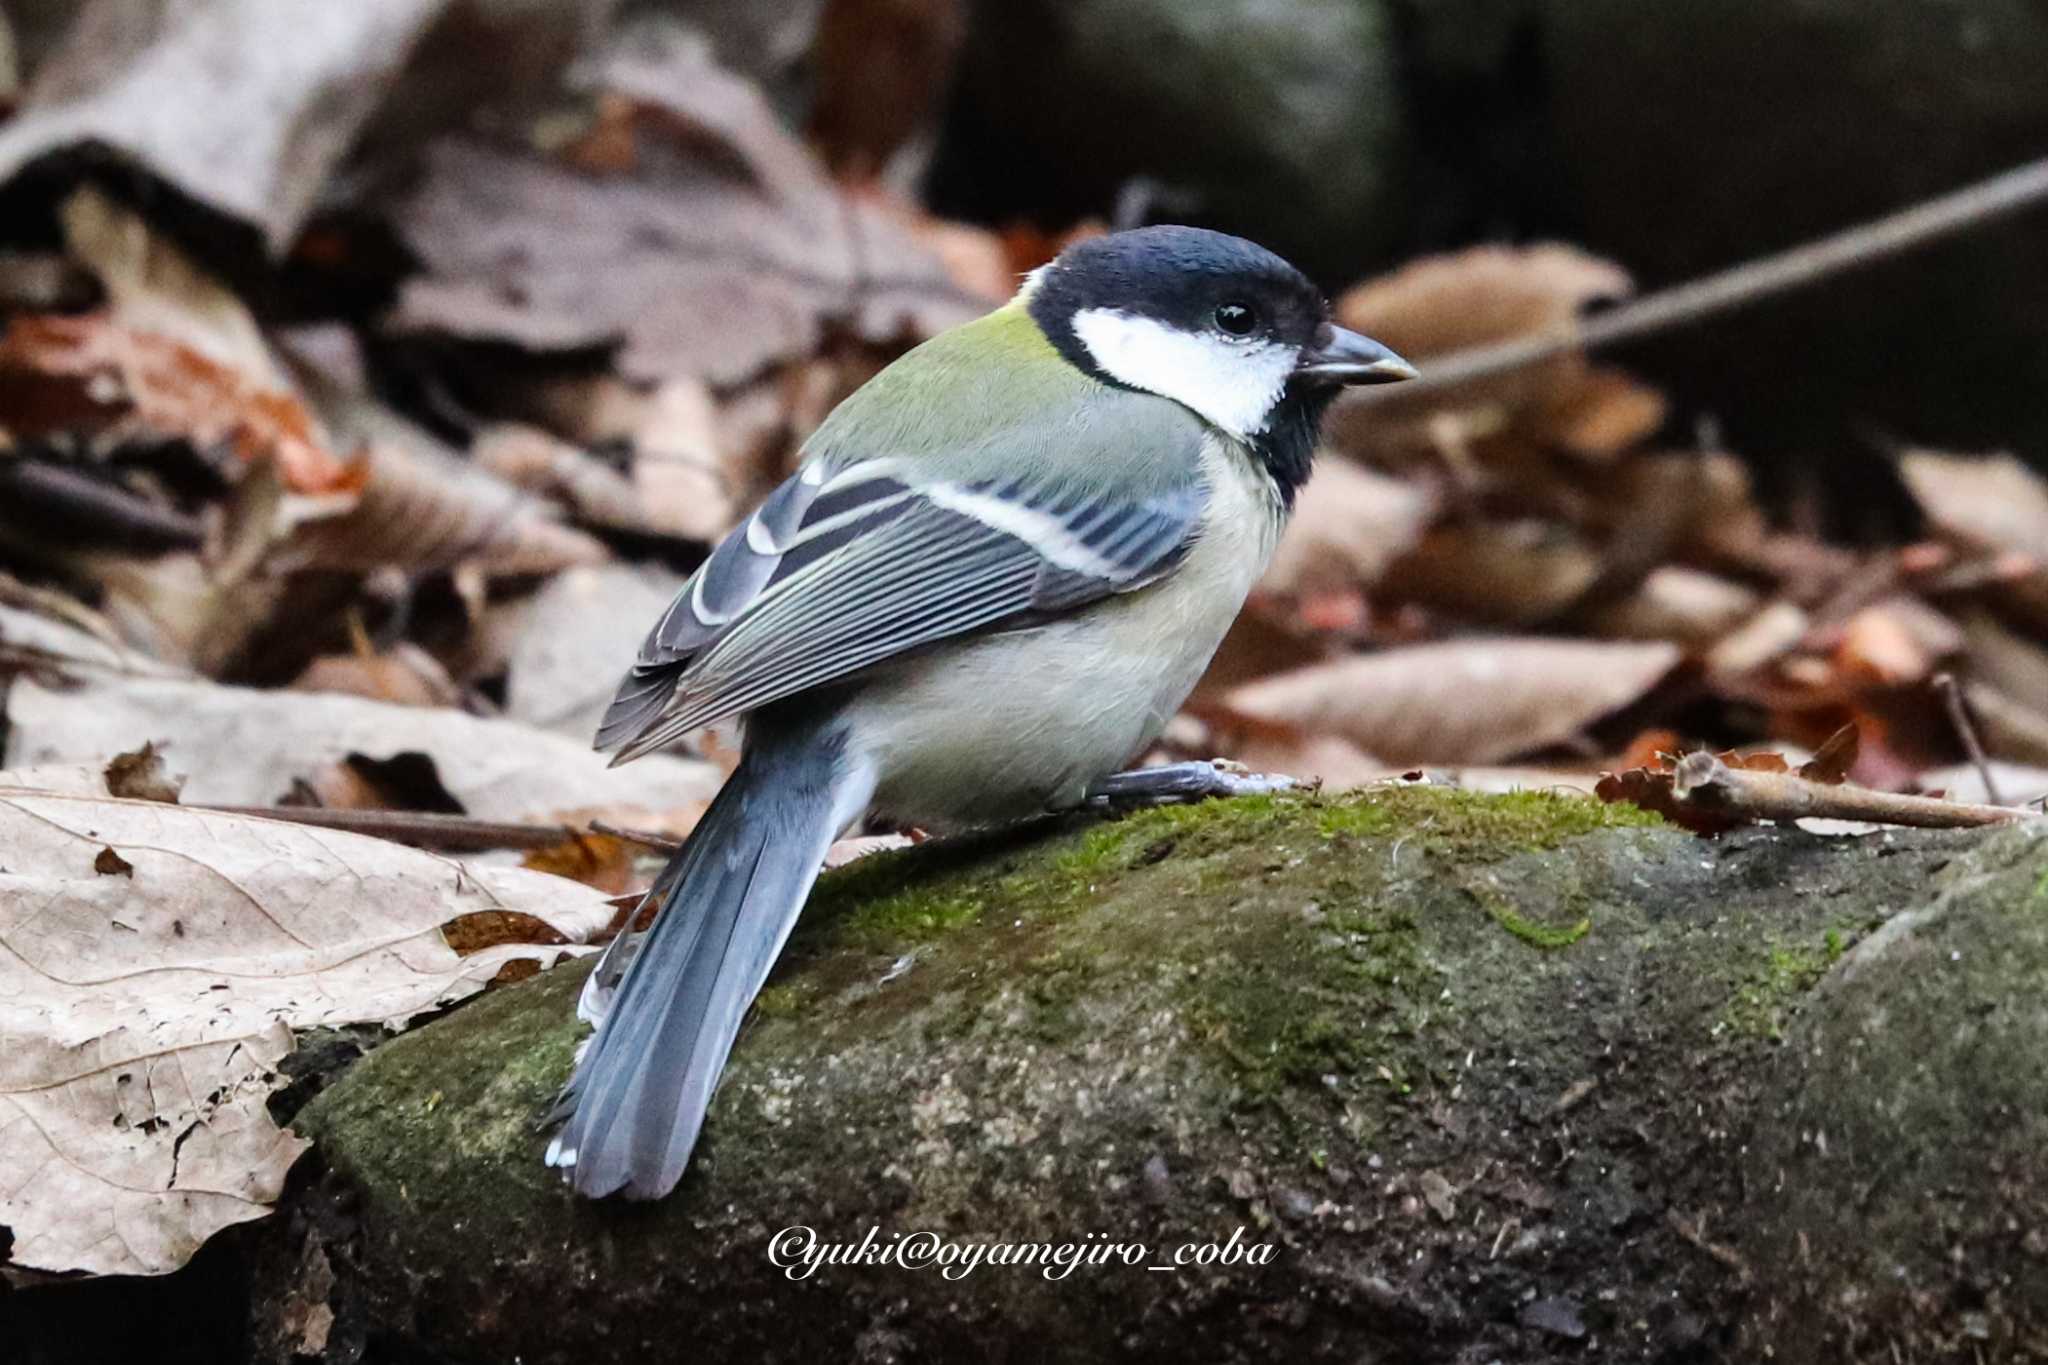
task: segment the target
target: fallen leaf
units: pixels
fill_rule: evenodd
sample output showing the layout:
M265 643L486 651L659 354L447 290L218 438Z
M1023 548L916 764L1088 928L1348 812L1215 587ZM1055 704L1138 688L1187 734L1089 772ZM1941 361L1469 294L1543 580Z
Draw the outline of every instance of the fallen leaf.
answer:
M1633 291L1633 281L1623 268L1561 243L1523 247L1485 246L1416 261L1385 277L1356 286L1339 297L1334 310L1341 323L1372 336L1411 358L1426 358L1484 344L1568 329L1587 304L1623 298Z
M649 623L659 619L687 580L660 568L612 564L572 569L554 576L537 594L502 609L497 627L508 635L506 711L507 717L588 743L644 639Z
M1704 650L1756 615L1760 604L1757 592L1739 583L1688 567L1666 564L1652 570L1631 594L1598 609L1587 620L1591 629L1601 637L1642 640L1668 640L1692 650Z
M1322 459L1298 496L1295 510L1260 586L1261 592L1303 598L1327 591L1376 584L1391 561L1413 548L1439 512L1440 498L1434 488L1421 482L1392 478L1341 459Z
M204 459L226 452L216 468L230 482L240 477L240 465L266 459L275 465L290 491L313 495L353 490L350 468L328 449L309 412L294 394L209 359L172 339L121 327L104 314L13 317L0 339L0 422L19 439L88 439L98 450L178 440Z
M529 869L579 882L614 896L624 894L638 884L637 862L644 849L613 836L592 833L577 835L559 844L527 853L520 864Z
M789 139L757 89L714 64L701 42L666 41L600 63L604 89L633 103L631 165L597 171L515 155L471 139L447 139L429 147L417 190L394 209L398 227L427 268L407 284L389 325L398 332L502 342L545 353L619 346L617 365L629 379L652 381L687 375L730 386L817 352L830 323L874 344L920 337L976 315L995 301L970 296L884 212L840 193L804 149Z
M1810 781L1832 785L1846 781L1857 760L1860 742L1859 728L1853 723L1840 728L1804 763L1797 768L1798 775Z
M162 752L154 742L146 742L137 750L120 754L108 762L104 770L106 793L115 798L178 804L184 783L183 776L173 776L166 767Z
M360 0L301 11L262 0L226 0L195 6L168 0L98 0L80 6L61 43L43 62L20 112L0 130L0 180L10 179L33 161L52 166L112 155L173 185L185 196L258 231L276 253L287 247L415 42L447 0ZM166 98L166 91L204 92L204 98Z
M1225 699L1231 709L1254 718L1291 724L1310 732L1336 734L1392 763L1488 763L1572 739L1597 720L1638 699L1676 666L1681 652L1669 644L1619 644L1536 638L1478 638L1413 646L1311 666L1240 686Z
M16 1264L56 1272L163 1274L180 1267L213 1232L265 1214L304 1143L273 1124L264 1106L295 1029L403 1020L475 992L501 965L516 958L554 959L560 950L509 943L464 959L451 949L440 927L470 914L517 912L543 923L559 938L580 943L610 920L611 908L597 892L524 870L474 866L367 838L155 803L84 799L16 789L0 793L0 844L9 850L0 879L0 1221L13 1229ZM106 851L129 870L110 877L97 869Z
M291 684L293 691L346 694L404 706L441 709L460 705L461 693L440 663L418 646L403 641L388 652L333 655L314 660Z
M1416 603L1464 621L1503 626L1530 626L1555 618L1583 596L1599 577L1603 565L1594 548L1567 526L1541 521L1454 522L1429 532L1412 549L1392 560L1379 585L1381 594L1393 600Z
M624 807L657 811L710 797L720 783L717 770L700 761L657 755L615 770L585 744L509 721L480 719L460 712L395 706L355 697L251 690L180 681L92 677L59 691L18 679L6 701L5 767L94 762L154 740L191 770L183 795L188 804L258 806L275 803L301 781L357 757L382 763L410 758L471 817L491 820L542 820L571 807Z

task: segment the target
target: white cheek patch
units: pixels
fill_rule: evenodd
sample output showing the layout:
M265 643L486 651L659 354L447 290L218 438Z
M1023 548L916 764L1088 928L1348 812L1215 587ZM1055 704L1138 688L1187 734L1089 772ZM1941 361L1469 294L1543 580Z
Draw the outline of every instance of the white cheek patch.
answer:
M1081 311L1073 318L1074 331L1101 369L1119 382L1177 401L1228 433L1243 438L1263 432L1297 362L1296 348L1259 340L1238 341L1182 331L1159 322L1112 309L1100 308Z

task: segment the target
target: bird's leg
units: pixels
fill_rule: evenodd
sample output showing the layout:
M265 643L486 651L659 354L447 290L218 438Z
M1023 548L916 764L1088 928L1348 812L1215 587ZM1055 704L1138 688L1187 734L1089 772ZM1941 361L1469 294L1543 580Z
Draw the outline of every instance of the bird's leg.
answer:
M1298 788L1296 780L1280 775L1252 773L1241 765L1222 759L1177 763L1110 774L1091 785L1084 799L1085 805L1125 808L1174 802L1268 794Z

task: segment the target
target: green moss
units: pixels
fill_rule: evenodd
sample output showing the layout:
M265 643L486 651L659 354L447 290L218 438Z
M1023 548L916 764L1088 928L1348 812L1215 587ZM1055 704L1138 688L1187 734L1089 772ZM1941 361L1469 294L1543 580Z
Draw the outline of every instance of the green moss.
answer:
M1582 916L1566 925L1557 925L1526 917L1503 899L1488 898L1487 908L1494 920L1515 937L1535 947L1548 950L1569 947L1585 937L1592 927L1591 916Z
M1793 944L1770 944L1761 962L1742 979L1716 1021L1716 1031L1729 1030L1741 1036L1776 1041L1782 1037L1784 1024L1802 999L1847 949L1843 929L1830 927L1819 945Z

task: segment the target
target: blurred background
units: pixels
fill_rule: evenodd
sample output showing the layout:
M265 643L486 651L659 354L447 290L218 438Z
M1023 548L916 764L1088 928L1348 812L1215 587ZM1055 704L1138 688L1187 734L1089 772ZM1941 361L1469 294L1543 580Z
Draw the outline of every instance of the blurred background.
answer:
M481 760L432 715L486 718L491 761L548 770L556 739L583 741L642 632L710 543L782 476L830 406L905 348L1004 299L1019 276L1080 235L1156 221L1192 221L1252 236L1298 261L1329 289L1341 318L1424 364L1509 339L1568 333L1581 316L2021 164L2048 148L2048 9L2017 0L955 0L0 0L0 763L89 761L154 738L218 800L556 818L542 780L478 797L459 771ZM2048 217L2026 216L1596 357L1570 351L1479 381L1348 401L1277 563L1165 751L1225 755L1341 785L1427 767L1476 786L1573 784L1695 744L1807 750L1850 721L1864 737L1854 776L1879 786L2035 797L2048 778ZM337 697L408 708L407 739L384 741ZM271 737L264 761L215 761L256 714ZM685 829L696 808L679 796L639 822ZM1976 737L1997 763L1959 767Z

